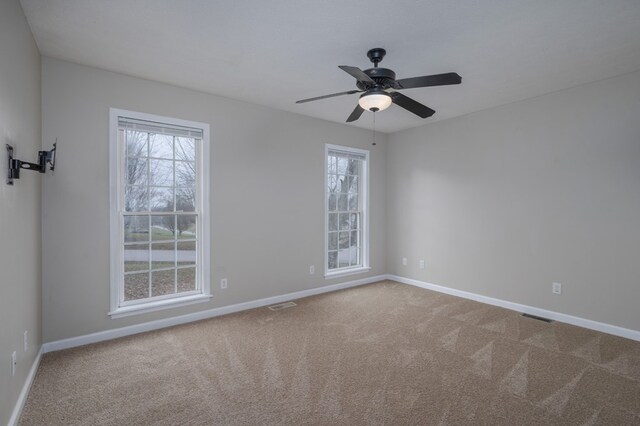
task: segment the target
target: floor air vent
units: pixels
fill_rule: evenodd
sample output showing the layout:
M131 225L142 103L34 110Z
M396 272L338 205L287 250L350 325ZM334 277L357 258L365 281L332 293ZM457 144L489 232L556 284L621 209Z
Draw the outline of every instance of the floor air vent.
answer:
M296 303L289 301L291 302L286 302L270 306L267 308L273 311L276 311L297 306Z
M552 323L553 321L553 320L546 318L533 315L525 313L524 312L521 316L537 320L542 321L548 323Z

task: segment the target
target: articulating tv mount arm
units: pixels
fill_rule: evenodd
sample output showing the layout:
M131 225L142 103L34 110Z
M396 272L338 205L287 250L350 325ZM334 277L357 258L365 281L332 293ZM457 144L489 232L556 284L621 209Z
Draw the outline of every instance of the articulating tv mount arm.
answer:
M38 163L32 163L15 159L14 156L14 150L13 146L6 144L8 159L8 171L6 184L13 185L13 179L20 179L20 169L34 170L44 174L48 164L51 171L55 170L55 158L57 141L51 150L47 151L38 151Z

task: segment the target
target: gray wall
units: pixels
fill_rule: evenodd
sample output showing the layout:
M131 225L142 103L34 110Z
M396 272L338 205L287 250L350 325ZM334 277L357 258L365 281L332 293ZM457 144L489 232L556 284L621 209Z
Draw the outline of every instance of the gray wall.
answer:
M41 248L40 203L41 180L48 177L34 172L24 171L13 187L5 184L7 158L5 144L13 144L19 159L34 162L37 158L37 152L41 149L40 80L40 57L18 0L0 1L0 219L0 369L0 424L6 424L41 345ZM15 377L10 377L10 360L12 351L17 351L17 372ZM25 353L23 347L23 333L26 329L29 333L29 350Z
M347 279L389 273L625 327L640 329L635 303L639 298L640 196L640 72L393 134L373 148L367 131L43 57L43 140L59 139L59 168L53 177L44 181L43 205L44 341L50 341L344 281L323 279L323 143L341 144L371 149L372 272ZM108 204L108 107L115 107L211 123L212 142L212 282L213 302L114 320L109 319ZM562 282L564 294L556 297L550 291L552 281ZM229 277L229 289L222 291L217 286L221 277ZM317 275L308 276L308 265L316 264ZM426 259L427 269L418 269L418 259ZM410 265L401 266L402 256L409 257Z
M436 284L638 330L640 326L638 306L640 293L640 73L634 73L394 134L389 137L387 158L388 242L388 272ZM563 295L552 295L551 285L553 281L563 283ZM426 270L418 269L418 259L426 259ZM402 256L408 257L409 266L401 265Z
M385 229L386 220L385 177L386 136L380 134L378 146L371 146L371 132L149 81L44 57L42 63L43 139L49 141L58 138L58 167L54 178L45 183L43 197L43 307L44 341L51 341L216 307L382 274L386 272ZM211 127L212 288L215 297L211 302L119 319L109 319L109 251L108 120L110 107L125 109L209 123ZM325 280L323 276L323 235L324 143L371 149L371 272L341 279ZM229 281L229 289L219 291L219 280L225 276ZM308 274L310 264L316 264L316 275Z

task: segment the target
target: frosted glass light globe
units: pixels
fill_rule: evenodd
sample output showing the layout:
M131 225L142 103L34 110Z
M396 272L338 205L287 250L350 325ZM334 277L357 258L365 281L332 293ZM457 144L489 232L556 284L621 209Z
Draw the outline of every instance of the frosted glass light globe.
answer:
M362 95L359 99L359 104L363 109L368 110L376 109L376 111L381 111L387 108L391 105L392 101L391 97L387 93L383 91L377 91L373 93L366 93Z

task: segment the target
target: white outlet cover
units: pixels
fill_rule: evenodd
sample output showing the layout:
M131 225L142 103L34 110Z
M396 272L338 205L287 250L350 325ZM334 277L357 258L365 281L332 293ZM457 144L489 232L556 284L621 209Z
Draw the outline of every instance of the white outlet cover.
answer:
M562 294L562 284L560 283L554 283L556 282L552 283L552 292L555 294Z
M407 266L408 262L408 261L406 257L403 257L402 260L402 265Z
M309 270L309 274L311 275L315 274L315 265L310 265Z
M226 289L227 287L227 280L228 279L225 278L221 279L220 284L221 289Z
M419 263L420 270L421 269L425 269L425 262L424 260L420 260Z

